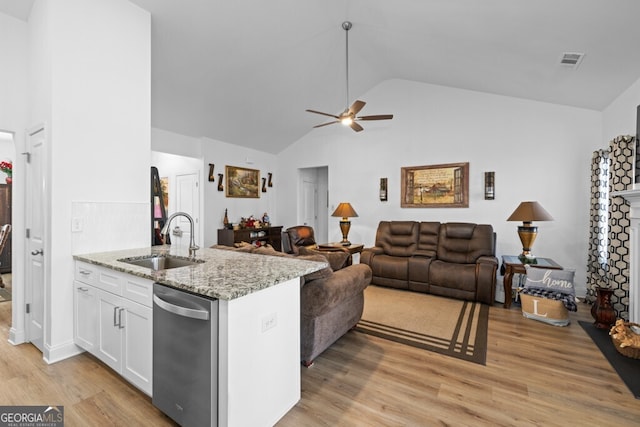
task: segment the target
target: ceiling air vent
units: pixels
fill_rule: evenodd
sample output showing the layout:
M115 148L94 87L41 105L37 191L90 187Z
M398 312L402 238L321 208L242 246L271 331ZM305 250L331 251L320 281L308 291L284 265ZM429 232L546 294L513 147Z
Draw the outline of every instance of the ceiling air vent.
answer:
M584 56L584 53L572 52L565 52L562 56L560 60L560 64L565 67L576 69L580 64Z

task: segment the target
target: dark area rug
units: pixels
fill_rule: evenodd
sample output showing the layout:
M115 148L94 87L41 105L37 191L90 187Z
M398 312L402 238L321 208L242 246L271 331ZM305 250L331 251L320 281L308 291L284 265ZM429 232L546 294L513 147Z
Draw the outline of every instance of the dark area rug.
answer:
M409 291L380 287L371 285L365 289L364 313L361 320L356 327L357 331L434 352L484 365L486 361L488 319L489 307L484 304L441 297Z
M590 322L583 321L578 322L591 338L632 393L636 399L640 399L640 359L634 359L621 355L615 348L609 335L609 329L604 330L595 328Z

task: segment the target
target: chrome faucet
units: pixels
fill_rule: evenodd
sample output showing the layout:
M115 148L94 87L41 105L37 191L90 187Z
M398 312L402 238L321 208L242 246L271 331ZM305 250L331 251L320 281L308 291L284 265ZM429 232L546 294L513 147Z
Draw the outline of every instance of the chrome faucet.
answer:
M188 214L184 212L176 212L169 217L161 231L161 235L165 235L165 243L166 241L166 235L168 234L171 221L177 216L183 216L189 220L190 224L190 234L189 257L195 257L196 251L200 248L195 244L194 229L194 221L192 217Z

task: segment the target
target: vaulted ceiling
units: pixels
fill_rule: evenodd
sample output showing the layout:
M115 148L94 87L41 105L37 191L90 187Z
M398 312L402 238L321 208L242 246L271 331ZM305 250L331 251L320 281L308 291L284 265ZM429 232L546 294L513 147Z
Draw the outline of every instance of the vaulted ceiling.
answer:
M366 0L236 0L232 1L198 0L130 0L152 14L152 126L193 137L207 137L268 152L276 153L312 130L323 118L304 111L308 108L339 114L345 107L345 35L341 25L346 19L354 23L349 35L351 100L355 99L386 79L404 79L597 110L604 108L640 77L640 0ZM0 11L26 20L32 0L0 0ZM559 64L564 52L578 52L586 54L577 69ZM394 113L383 105L367 105L365 114Z

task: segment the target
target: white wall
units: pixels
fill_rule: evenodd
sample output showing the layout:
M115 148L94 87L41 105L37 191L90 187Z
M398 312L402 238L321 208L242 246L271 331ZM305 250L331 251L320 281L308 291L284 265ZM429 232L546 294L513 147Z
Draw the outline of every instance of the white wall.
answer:
M155 128L152 131L152 149L155 151L202 159L203 178L201 182L203 187L203 213L202 217L203 243L198 242L201 247L207 247L217 243L217 230L223 227L224 210L228 210L229 220L233 223L239 222L241 217L248 217L253 215L257 218L261 218L264 212L268 213L274 225L281 225L278 216L278 210L276 206L276 195L281 183L280 178L276 172L276 156L271 154L207 138L192 138ZM268 171L273 173L273 187L267 187L267 193L260 192L260 198L227 198L224 191L218 191L218 173L226 176L225 169L226 165L260 170L260 178L267 177ZM208 182L209 162L214 164L215 182Z
M13 163L13 178L12 231L14 235L24 235L24 181L23 177L24 163L24 156L15 157L15 153L24 152L24 131L27 126L27 102L29 47L29 28L27 23L0 13L0 55L2 63L0 70L0 102L0 130L13 132L12 155ZM24 306L24 295L16 291L24 282L24 257L18 255L24 253L24 239L12 238L12 276L13 290L12 307ZM24 319L15 308L12 312L12 321L10 338L14 343L19 332L24 330ZM2 159L10 155L3 153Z
M360 216L353 219L349 240L373 246L378 222L382 220L422 220L491 223L497 233L497 255L520 253L522 249L516 230L518 223L505 221L522 200L538 200L554 218L554 222L538 222L539 233L533 252L538 256L552 258L565 267L575 269L578 294L585 291L591 152L601 145L601 112L400 80L388 80L358 98L367 101L363 114L395 114L392 121L363 122L364 132L357 133L338 125L315 129L278 156L280 223L286 227L296 224L296 201L287 195L297 194L297 168L329 165L329 216L340 201L350 201ZM400 167L470 162L469 208L400 208ZM496 171L496 200L486 201L483 197L484 171ZM340 240L339 218L329 217L329 240ZM388 202L379 201L379 180L388 176Z
M636 135L636 120L637 108L640 103L640 78L608 106L603 112L603 125L602 148L608 147L608 142L617 136L622 135Z
M72 246L70 236L72 202L77 201L140 203L149 201L150 113L150 16L147 12L125 0L63 0L52 2L36 0L30 19L30 81L29 126L45 122L48 133L47 154L48 217L45 227L48 242L45 246L45 358L52 361L68 356L73 350L72 282L73 278ZM122 216L119 221L132 227L132 221L140 221L139 227L149 228L149 221Z

